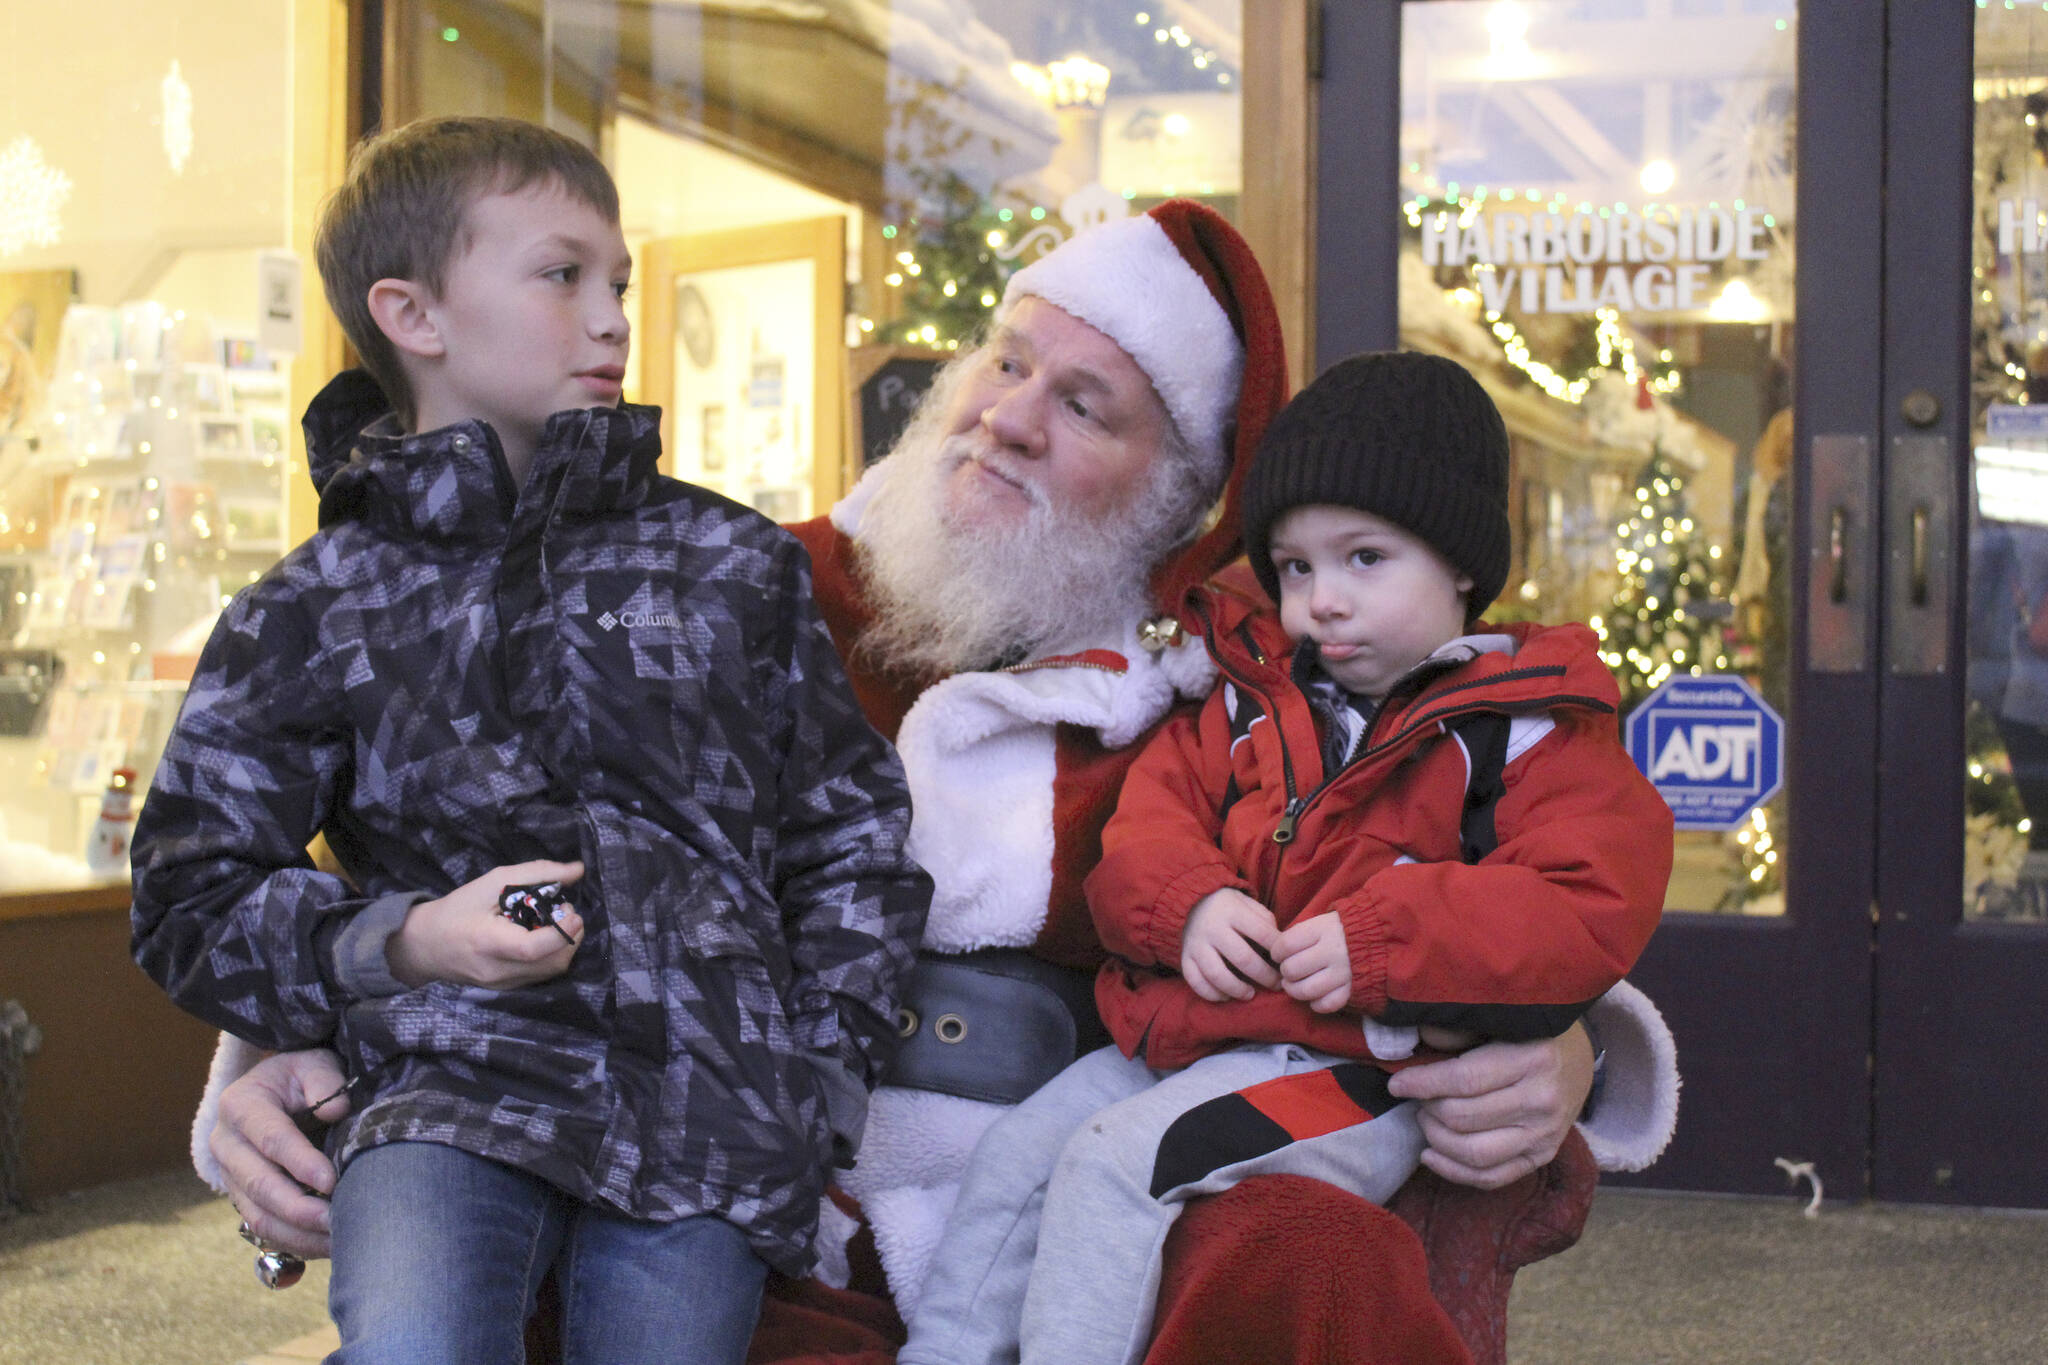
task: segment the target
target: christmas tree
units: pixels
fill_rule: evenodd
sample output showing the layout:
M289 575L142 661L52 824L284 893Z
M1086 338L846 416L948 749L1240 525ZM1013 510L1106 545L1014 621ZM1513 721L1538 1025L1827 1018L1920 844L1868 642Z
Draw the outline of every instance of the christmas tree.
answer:
M876 299L881 320L862 323L878 340L950 351L978 336L1002 294L1008 275L1026 262L999 251L1047 216L1047 210L988 187L961 170L1004 155L1006 143L959 127L944 112L966 78L964 71L951 87L928 81L911 83L892 106L889 135L890 187L882 230L888 258L882 281L887 300Z
M1659 446L1640 476L1624 520L1617 525L1616 564L1620 582L1607 613L1592 620L1606 663L1615 671L1620 685L1624 715L1675 673L1705 674L1728 667L1722 624L1727 614L1722 547L1711 543L1690 513L1685 476Z
M897 316L879 325L877 334L880 340L952 350L978 335L1001 296L1009 274L1026 262L1004 260L996 251L1047 216L1044 208L1001 205L985 200L959 176L944 171L931 176L931 192L902 224L888 223L883 230L890 252L889 269L882 282L896 295Z

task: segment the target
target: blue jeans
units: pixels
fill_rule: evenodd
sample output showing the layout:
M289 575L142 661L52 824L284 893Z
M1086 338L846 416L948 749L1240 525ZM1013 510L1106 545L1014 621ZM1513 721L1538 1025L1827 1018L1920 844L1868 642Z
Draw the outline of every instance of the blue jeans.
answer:
M331 1207L333 1258L328 1308L343 1341L326 1365L503 1365L524 1360L524 1327L544 1276L556 1269L563 1305L563 1365L631 1365L641 1362L735 1365L743 1361L758 1314L767 1269L738 1229L717 1217L701 1216L665 1223L637 1220L573 1199L535 1176L457 1149L430 1143L402 1141L357 1154L339 1177Z

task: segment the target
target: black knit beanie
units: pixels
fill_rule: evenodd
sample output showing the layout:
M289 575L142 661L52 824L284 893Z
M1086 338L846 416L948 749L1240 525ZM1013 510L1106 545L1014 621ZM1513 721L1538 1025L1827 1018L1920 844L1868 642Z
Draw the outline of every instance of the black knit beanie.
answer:
M1474 584L1467 602L1468 619L1475 620L1496 600L1505 583L1511 551L1507 509L1509 446L1505 425L1493 401L1468 371L1452 360L1414 351L1358 354L1332 366L1291 400L1268 426L1244 485L1243 528L1249 561L1265 590L1278 602L1277 576L1269 556L1272 526L1295 507L1322 504L1356 508L1391 521L1430 544Z

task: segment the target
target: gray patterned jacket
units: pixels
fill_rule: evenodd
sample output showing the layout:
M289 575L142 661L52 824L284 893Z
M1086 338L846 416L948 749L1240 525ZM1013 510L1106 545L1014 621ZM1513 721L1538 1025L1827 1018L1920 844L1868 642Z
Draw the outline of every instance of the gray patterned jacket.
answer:
M657 412L633 406L556 414L517 498L489 428L472 422L409 438L392 434L381 393L358 371L330 383L305 417L322 528L228 607L205 650L136 830L133 923L135 959L188 1011L265 1048L334 1045L357 1083L355 1111L329 1140L337 1161L390 1140L439 1141L534 1172L576 1197L656 1220L713 1212L740 1226L778 1269L806 1270L827 1166L857 1143L867 1094L893 1043L893 1013L925 920L931 883L905 854L909 798L896 755L862 718L811 598L808 556L788 533L738 504L657 474ZM541 857L585 862L574 897L588 930L568 972L545 984L504 993L440 983L409 991L388 975L383 944L410 906L503 865ZM317 872L304 849L323 830L349 879Z

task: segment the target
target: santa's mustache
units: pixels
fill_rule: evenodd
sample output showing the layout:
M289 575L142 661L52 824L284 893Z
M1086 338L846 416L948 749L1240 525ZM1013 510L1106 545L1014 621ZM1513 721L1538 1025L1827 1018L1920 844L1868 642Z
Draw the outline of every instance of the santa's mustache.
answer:
M1018 491L1036 510L1049 507L1049 499L1044 490L1034 481L1026 476L998 446L984 437L967 434L950 438L941 449L942 471L949 476L962 465L971 462Z

